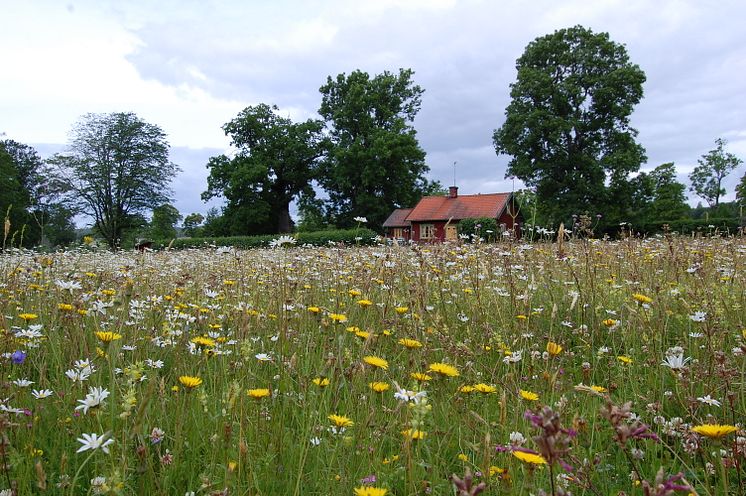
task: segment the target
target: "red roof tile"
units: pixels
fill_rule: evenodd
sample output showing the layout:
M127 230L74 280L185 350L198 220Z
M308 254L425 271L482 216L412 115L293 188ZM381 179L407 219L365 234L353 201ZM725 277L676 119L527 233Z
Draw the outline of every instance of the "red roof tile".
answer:
M512 193L497 193L493 194L461 195L454 198L443 196L430 196L422 198L406 219L411 222L420 222L438 220L459 220L469 218L478 218L482 217L495 218L501 215Z
M407 219L407 217L413 209L411 208L405 208L401 209L397 209L393 211L383 224L383 227L406 227L410 226L410 222Z

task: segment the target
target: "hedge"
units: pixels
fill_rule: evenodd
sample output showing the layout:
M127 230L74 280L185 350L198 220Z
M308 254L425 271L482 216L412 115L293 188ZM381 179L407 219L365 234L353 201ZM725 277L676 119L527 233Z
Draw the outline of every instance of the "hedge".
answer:
M177 249L216 246L242 248L253 248L268 247L271 241L280 238L279 234L273 235L240 236L222 237L205 237L177 238L173 240L160 240L154 241L152 247L156 249L163 249L171 244L171 248ZM292 235L296 240L296 246L304 245L323 246L333 243L341 243L349 245L369 245L374 243L377 238L377 233L369 229L361 228L360 229L316 231L312 232L300 232Z
M702 219L682 219L670 221L661 221L651 222L639 225L631 224L631 230L636 233L646 234L650 234L663 232L666 225L669 232L675 232L680 234L701 233L715 233L713 232L736 234L740 226L740 222L738 218L729 217L731 218L712 218L708 220Z

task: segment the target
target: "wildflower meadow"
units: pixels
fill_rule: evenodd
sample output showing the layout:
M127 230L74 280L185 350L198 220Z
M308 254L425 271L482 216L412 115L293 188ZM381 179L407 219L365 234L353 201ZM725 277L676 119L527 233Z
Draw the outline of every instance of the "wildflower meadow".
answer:
M742 238L660 236L616 241L579 239L563 243L514 241L410 246L307 247L278 242L268 249L209 248L137 252L100 250L86 246L48 254L12 249L0 253L0 494L245 495L587 494L702 495L746 494L746 401L744 383L746 364L746 246Z

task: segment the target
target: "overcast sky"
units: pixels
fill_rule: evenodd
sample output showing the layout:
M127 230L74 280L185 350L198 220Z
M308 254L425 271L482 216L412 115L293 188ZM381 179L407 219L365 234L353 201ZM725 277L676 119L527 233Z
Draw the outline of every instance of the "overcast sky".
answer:
M644 170L673 160L683 183L700 156L713 148L716 137L728 140L727 150L746 160L746 9L743 1L575 1L423 0L327 1L315 0L237 1L106 1L0 0L4 18L0 39L3 67L0 73L0 131L7 138L34 145L44 157L64 147L72 124L86 112L132 111L169 134L173 160L184 170L174 184L176 207L184 214L208 210L198 197L206 188L206 159L229 148L221 126L249 104L273 103L294 120L315 117L321 100L318 90L328 76L360 69L372 74L406 68L415 70L414 81L426 90L415 126L431 170L429 176L448 186L453 180L453 161L457 161L456 180L461 193L509 191L522 185L504 179L508 157L495 155L491 133L502 124L509 99L509 84L515 80L515 62L530 40L577 23L598 32L607 31L613 41L626 45L630 59L647 73L643 99L631 118L649 158ZM743 166L728 178L726 201L734 198L733 187L744 172Z

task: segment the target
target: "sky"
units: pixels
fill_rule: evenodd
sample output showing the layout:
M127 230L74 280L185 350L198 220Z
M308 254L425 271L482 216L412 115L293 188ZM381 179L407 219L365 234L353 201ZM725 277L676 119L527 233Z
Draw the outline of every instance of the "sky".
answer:
M702 155L714 148L717 137L728 140L726 150L746 160L746 29L746 1L543 0L525 1L481 0L338 0L212 1L208 0L106 1L0 0L4 19L0 40L3 68L0 72L0 133L8 138L35 146L43 158L65 148L72 125L85 113L131 112L166 131L171 147L171 160L183 169L173 184L175 204L182 214L205 211L221 202L202 203L200 195L206 188L208 158L229 151L229 140L220 128L247 106L262 103L278 105L282 114L297 120L319 117L320 89L327 77L360 69L372 75L411 67L414 81L425 90L415 126L430 169L428 177L450 186L455 172L460 194L512 191L523 185L504 176L509 157L496 155L491 134L503 124L511 83L516 80L515 62L528 43L541 36L579 24L597 32L608 32L612 40L626 46L631 62L638 64L647 76L642 100L630 119L649 158L642 171L674 161L680 181L688 185L687 176ZM725 202L734 199L733 188L744 172L743 165L727 178Z

